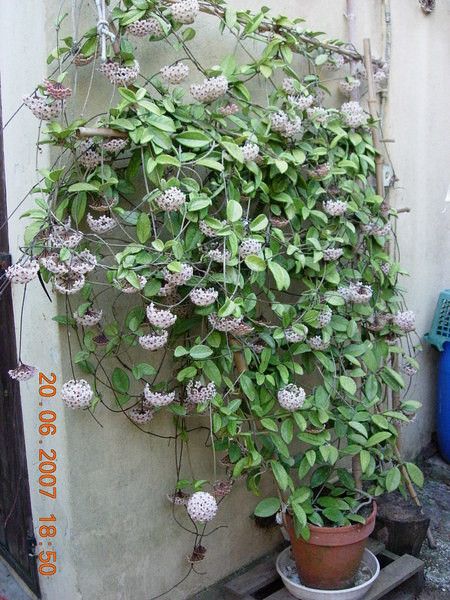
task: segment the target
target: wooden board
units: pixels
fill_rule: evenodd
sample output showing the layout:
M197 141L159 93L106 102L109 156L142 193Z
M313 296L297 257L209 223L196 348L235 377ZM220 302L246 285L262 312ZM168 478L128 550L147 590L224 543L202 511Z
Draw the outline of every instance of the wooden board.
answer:
M274 558L269 558L226 583L223 588L230 600L256 600L292 600L293 596L284 588L276 571ZM371 589L363 600L379 600L404 583L410 580L420 587L422 580L424 565L422 561L412 556L406 554L400 557L384 550L384 545L376 540L369 540L368 547L373 553L391 562L381 570L379 576Z

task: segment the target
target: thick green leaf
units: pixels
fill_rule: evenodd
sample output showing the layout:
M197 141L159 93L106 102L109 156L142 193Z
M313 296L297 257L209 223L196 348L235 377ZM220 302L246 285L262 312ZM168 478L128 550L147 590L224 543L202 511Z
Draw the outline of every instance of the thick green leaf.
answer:
M420 487L423 487L424 483L424 477L422 471L415 464L408 462L405 465L408 473L413 483Z
M400 484L401 480L401 475L400 471L398 467L393 467L387 472L386 479L386 489L388 492L392 492L397 489Z
M140 243L145 243L150 236L151 232L151 222L149 217L147 213L141 213L139 216L136 227L137 233L137 237Z
M274 497L270 497L264 499L258 503L254 510L254 514L259 517L269 517L273 515L279 511L281 507L281 504L279 498Z
M119 368L115 368L112 374L112 384L114 389L118 392L125 395L128 391L130 386L129 376L123 370Z
M192 358L196 360L202 360L207 358L211 356L213 353L212 349L205 345L196 345L190 349L189 353Z

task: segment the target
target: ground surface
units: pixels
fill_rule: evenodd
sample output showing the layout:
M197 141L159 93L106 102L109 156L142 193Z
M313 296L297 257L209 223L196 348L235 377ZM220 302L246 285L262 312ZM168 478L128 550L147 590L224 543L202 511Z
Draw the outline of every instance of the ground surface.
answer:
M445 463L436 455L426 461L424 468L426 479L426 485L421 495L424 506L431 516L432 530L437 543L437 549L431 550L425 542L420 556L425 561L425 586L419 597L407 589L400 592L394 592L386 596L386 600L450 600L450 465ZM31 600L31 596L24 591L12 575L7 565L0 560L0 600L18 600ZM190 600L230 600L221 591L218 585L197 595Z

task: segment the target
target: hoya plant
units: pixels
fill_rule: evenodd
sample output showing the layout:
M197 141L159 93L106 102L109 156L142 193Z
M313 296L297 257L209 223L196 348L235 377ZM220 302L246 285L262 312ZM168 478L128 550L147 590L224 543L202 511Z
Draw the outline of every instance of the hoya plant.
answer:
M10 282L26 284L36 277L62 300L56 321L67 331L73 377L62 386L61 397L68 409L84 409L101 421L103 410L114 410L141 430L156 436L164 413L172 416L179 455L192 430L206 430L205 452L212 453L222 478L190 481L177 460L178 479L167 493L172 504L186 506L196 540L191 562L204 558L204 524L216 517L218 503L241 477L257 498L263 478L273 479L277 493L255 501L257 515L264 517L288 510L293 516L297 534L309 538L308 524L340 526L364 521L365 509L378 494L404 488L404 472L420 485L423 476L413 463L403 463L396 449L399 423L408 423L419 403L396 397L405 384L397 364L409 378L418 366L403 338L415 328L413 313L405 309L398 281L401 268L387 250L396 214L374 190L375 157L370 128L378 127L358 101L348 99L357 90L365 94L365 70L360 56L338 41L324 41L296 20L236 10L219 1L124 0L110 6L109 26L87 31L79 44L65 37L48 59L59 66L57 79L50 78L23 102L43 124L40 143L48 143L60 154L55 167L44 171L35 191L36 207L29 211L22 258L6 272ZM75 69L92 69L91 94L102 77L115 89L115 104L101 115L70 120L70 79ZM192 39L215 26L224 38L234 37L237 49L214 65L194 53ZM134 54L157 45L178 55L172 64L158 63L153 52L140 65ZM21 361L11 376L22 381L36 370ZM375 80L382 87L388 73L384 64L374 60Z

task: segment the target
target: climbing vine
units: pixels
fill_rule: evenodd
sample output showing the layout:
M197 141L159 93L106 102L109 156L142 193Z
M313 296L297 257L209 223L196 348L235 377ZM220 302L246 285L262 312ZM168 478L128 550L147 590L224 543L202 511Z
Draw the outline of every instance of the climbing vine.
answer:
M398 281L402 269L386 249L397 214L374 189L375 153L370 130L378 125L351 95L366 93L365 68L360 56L340 41L327 42L303 28L302 21L233 9L222 2L125 0L110 8L108 22L86 32L80 42L65 37L48 59L61 67L60 75L41 84L23 103L44 123L42 140L60 152L58 160L35 188L36 206L29 211L22 258L5 274L11 282L26 284L38 276L61 299L62 313L54 318L67 332L73 377L62 386L61 396L67 408L84 409L101 422L103 410L115 411L145 432L158 436L159 413L170 413L175 424L172 439L181 449L192 430L205 429L207 450L224 474L218 481L192 480L177 461L177 480L168 492L174 507L186 506L195 540L191 564L204 558L205 525L215 517L219 502L243 476L249 490L258 496L262 477L272 477L280 494L259 501L255 513L264 518L289 509L298 533L308 538L308 524L338 526L364 521L364 508L374 496L403 487L402 467L419 486L423 478L415 464L402 462L395 450L399 423L408 423L419 403L406 399L390 405L389 392L399 392L418 367L405 336L414 330L414 313L405 309ZM116 105L99 116L68 120L71 72L95 65L94 91L97 78L106 78L116 90ZM190 42L202 28L216 26L219 34L235 37L237 52L225 56L219 65L208 65L206 52L197 59ZM178 58L171 64L138 64L136 46L156 44L176 49ZM22 361L10 376L23 381L36 371ZM380 61L373 62L378 87L386 83L387 67ZM358 466L352 475L345 466L347 456ZM403 375L391 366L393 356L399 357ZM338 84L337 96L327 92ZM328 107L338 96L340 105Z

